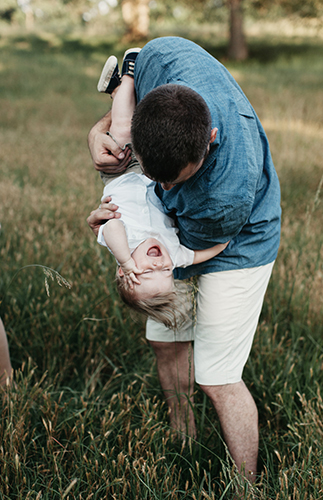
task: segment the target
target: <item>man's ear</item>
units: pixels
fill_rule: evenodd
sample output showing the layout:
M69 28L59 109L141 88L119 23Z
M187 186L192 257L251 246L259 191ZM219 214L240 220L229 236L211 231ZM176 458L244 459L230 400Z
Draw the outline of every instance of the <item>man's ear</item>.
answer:
M210 144L214 142L216 138L218 130L218 128L213 128L211 131L210 140Z
M120 277L124 277L124 273L121 267L119 267L117 271L117 272Z

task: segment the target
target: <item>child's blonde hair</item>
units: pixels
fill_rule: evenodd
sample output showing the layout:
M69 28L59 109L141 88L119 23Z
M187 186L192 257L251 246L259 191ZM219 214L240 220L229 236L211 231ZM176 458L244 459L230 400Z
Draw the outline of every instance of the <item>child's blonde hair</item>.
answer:
M169 292L161 293L153 297L145 299L137 299L134 292L123 278L122 278L117 271L116 277L117 287L120 297L127 306L140 313L148 316L154 320L163 324L168 328L175 330L179 328L186 318L181 310L179 297L175 290Z

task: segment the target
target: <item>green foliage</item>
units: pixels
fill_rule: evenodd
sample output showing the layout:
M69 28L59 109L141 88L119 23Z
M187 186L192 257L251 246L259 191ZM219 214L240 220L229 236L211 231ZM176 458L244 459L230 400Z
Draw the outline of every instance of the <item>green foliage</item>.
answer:
M323 0L309 0L305 1L299 0L245 0L246 7L255 11L264 14L268 14L268 12L273 11L277 12L281 15L297 15L301 17L313 17L313 18L322 16L323 12Z
M15 0L3 0L3 1L0 8L0 21L5 21L3 22L11 23L14 16L15 12L17 9L17 4Z
M190 22L198 23L209 22L228 23L228 0L179 0L175 3L171 0L162 1L158 0L154 0L151 4L151 19L156 22L164 22L172 19L180 24ZM323 13L323 0L309 0L305 2L301 0L242 0L241 3L244 14L249 17L254 18L269 16L273 18L292 15L301 17L322 17Z
M15 0L3 0L1 3L1 11L4 11L11 8L17 8L17 1Z
M189 0L180 0L175 3L171 0L164 1L156 0L150 3L150 17L153 22L165 23L173 21L180 25L190 23L202 23L206 21L211 22L227 22L228 15L228 11L223 0L199 0L195 1Z
M35 25L49 31L58 30L70 31L74 27L81 27L101 33L106 33L118 29L122 36L126 31L126 27L122 18L121 0L29 0L27 16L26 5L19 7L16 0L2 0L0 11L0 26L6 26L10 24L14 26L21 26L25 24L29 29ZM222 25L222 31L229 32L229 9L227 0L177 0L153 0L149 3L150 11L150 29L152 33L161 28L187 29L187 25L194 27L204 23ZM269 18L275 20L284 16L292 17L297 19L312 18L322 19L323 13L323 0L309 0L305 2L300 0L242 0L243 13L246 19L259 19Z
M20 25L26 22L33 25L43 26L53 23L57 23L62 29L76 25L80 26L85 22L90 22L94 24L99 20L102 24L106 24L109 17L118 11L118 0L35 0L23 1L19 6L17 0L3 0L0 9L0 18L14 25ZM13 11L10 19L5 19L9 11ZM115 17L112 21L115 22Z

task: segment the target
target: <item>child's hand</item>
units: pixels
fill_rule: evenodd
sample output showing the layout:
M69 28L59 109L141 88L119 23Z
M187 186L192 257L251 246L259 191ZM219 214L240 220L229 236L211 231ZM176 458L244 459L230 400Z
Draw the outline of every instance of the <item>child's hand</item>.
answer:
M131 257L127 262L120 264L120 266L124 274L124 277L127 282L128 286L132 289L133 289L133 284L135 283L139 285L141 284L139 280L136 275L142 274L143 271L138 269L135 262Z
M227 247L230 242L230 239L229 241L223 244L218 244L211 248L210 250L213 250L214 249L217 253L218 254L222 252Z

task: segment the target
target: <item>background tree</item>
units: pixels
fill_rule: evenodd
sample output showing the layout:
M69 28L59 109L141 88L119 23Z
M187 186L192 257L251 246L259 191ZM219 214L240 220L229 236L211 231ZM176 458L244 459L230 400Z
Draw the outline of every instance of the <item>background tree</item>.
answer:
M247 59L248 55L248 50L245 36L243 26L243 21L242 0L228 0L227 3L230 10L230 22L229 31L230 35L229 37L228 56L230 59L239 60L243 60Z
M247 14L250 17L267 17L268 15L280 17L287 16L319 18L323 16L323 0L216 0L178 0L175 5L174 0L152 0L151 5L155 6L154 11L160 13L160 17L167 16L176 18L176 14L182 9L187 9L191 10L190 19L194 17L194 21L202 23L205 22L219 21L219 18L223 22L228 23L228 47L227 54L230 59L239 60L245 60L248 56L248 49L247 42L244 30L244 19ZM226 9L228 15L223 15ZM189 16L187 13L187 19L189 22Z
M243 8L244 0L185 0L185 4L190 6L192 10L198 10L202 13L204 13L204 21L217 18L217 13L223 10L223 6L229 11L228 24L228 35L229 41L227 54L230 59L239 60L245 60L248 56L248 51L245 34L244 35L243 19L244 21Z
M121 9L122 7L122 16L126 26L127 31L126 35L126 39L130 41L134 41L143 39L147 38L149 31L149 4L150 0L122 0Z
M125 31L125 38L128 43L146 41L150 35L149 30L150 19L157 28L157 33L163 32L163 26L171 29L175 27L175 32L181 29L184 37L186 28L205 24L210 25L214 22L228 27L228 47L227 54L230 59L243 60L248 57L248 48L244 28L244 20L247 16L252 19L267 17L275 18L287 16L323 19L323 0L175 0L0 0L0 22L23 24L30 28L39 24L53 23L57 26L76 26L82 24L88 26L117 26Z

